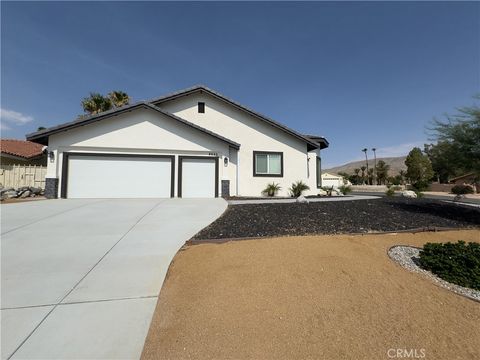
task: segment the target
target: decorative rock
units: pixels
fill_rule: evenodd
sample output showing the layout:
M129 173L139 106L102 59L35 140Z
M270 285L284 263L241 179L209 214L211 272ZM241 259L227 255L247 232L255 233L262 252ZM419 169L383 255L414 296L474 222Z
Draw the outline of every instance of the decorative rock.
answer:
M20 196L18 197L22 198L26 198L30 196L32 194L30 190L25 190L27 191L22 192Z
M35 195L39 195L42 191L42 189L40 188L34 187L30 187L29 190Z
M298 203L309 203L308 199L306 198L302 195L300 196L296 199L297 204Z
M7 199L16 198L18 196L16 191L12 190L10 191L4 192L1 196L2 199Z
M417 198L417 195L414 191L410 190L406 190L402 192L402 197L411 198Z
M2 195L7 192L15 191L14 188L10 187L8 188L2 188L0 191L0 195Z
M318 195L321 196L326 196L328 195L326 191L322 189L319 189L318 191Z

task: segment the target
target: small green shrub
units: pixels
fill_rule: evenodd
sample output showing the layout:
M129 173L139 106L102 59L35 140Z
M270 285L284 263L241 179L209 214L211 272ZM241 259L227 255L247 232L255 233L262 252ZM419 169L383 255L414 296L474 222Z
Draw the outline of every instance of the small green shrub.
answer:
M266 188L262 191L262 195L266 196L273 197L281 190L281 186L279 184L275 184L274 182L267 184Z
M393 197L395 193L395 191L393 187L389 187L385 193L387 197Z
M327 196L332 196L332 191L333 193L334 188L333 186L329 187L323 186L322 189L323 190L327 192Z
M343 185L338 188L340 192L344 195L346 195L352 191L351 187L349 186Z
M415 192L419 192L424 191L428 189L430 183L427 181L418 181L412 184L413 189Z
M424 193L420 191L416 190L414 190L417 196L417 198L422 198L424 197Z
M420 253L420 266L425 269L430 271L446 281L462 286L480 290L480 243L469 242L467 245L463 240L456 243L426 243Z
M474 190L472 186L468 185L455 185L451 190L452 193L457 195L472 194L474 193Z
M302 195L303 191L309 190L310 189L308 185L301 181L296 181L294 184L293 182L289 190L292 197L298 197Z

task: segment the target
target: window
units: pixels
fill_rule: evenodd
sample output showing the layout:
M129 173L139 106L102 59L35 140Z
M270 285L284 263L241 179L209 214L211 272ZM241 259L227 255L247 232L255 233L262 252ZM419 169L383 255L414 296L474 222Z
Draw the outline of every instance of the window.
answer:
M316 176L317 188L321 188L322 184L321 173L321 158L317 156L316 159Z
M253 151L253 176L276 177L283 177L283 153L279 152L263 152Z
M198 102L198 113L205 113L205 103L203 102Z

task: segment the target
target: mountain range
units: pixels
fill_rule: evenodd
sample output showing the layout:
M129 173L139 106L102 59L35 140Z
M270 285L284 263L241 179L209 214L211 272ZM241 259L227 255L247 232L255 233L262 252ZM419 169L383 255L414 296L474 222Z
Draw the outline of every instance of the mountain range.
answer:
M377 165L379 160L383 160L387 165L390 165L389 176L394 176L399 174L400 170L406 171L407 167L406 168L405 162L406 156L402 156L400 157L393 157L377 158ZM353 174L355 168L361 168L361 166L365 166L366 162L365 160L361 161L357 161L351 162L340 166L333 167L328 169L323 169L322 172L326 172L336 174L339 172L345 172L349 174ZM374 165L374 160L369 158L368 163L369 168L372 168Z

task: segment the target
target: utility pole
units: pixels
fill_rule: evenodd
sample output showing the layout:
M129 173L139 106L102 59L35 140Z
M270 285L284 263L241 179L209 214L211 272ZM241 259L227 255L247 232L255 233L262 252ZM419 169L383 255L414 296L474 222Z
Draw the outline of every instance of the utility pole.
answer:
M377 185L378 185L377 177L376 160L376 148L372 148L372 150L374 154L374 180Z

